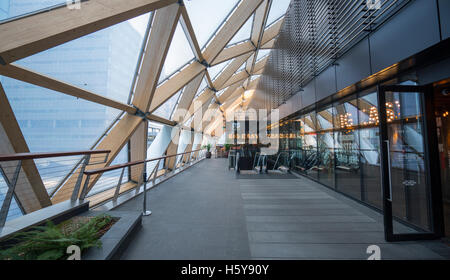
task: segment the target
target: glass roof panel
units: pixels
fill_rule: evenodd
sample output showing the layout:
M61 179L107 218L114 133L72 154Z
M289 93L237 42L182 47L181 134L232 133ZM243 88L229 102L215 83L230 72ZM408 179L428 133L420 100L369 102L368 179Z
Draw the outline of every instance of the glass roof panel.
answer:
M32 0L0 0L0 20L8 19L19 16L35 12L42 9L47 8L54 6L66 5L66 0L38 0L40 1Z
M252 81L260 77L262 75L252 75L250 79Z
M276 20L286 13L287 10L291 1L292 0L274 0L276 1L272 1L271 7L269 13L266 26L271 24Z
M219 97L220 97L228 88L228 87L221 90L216 93L216 96Z
M202 81L195 96L196 96L196 97L200 95L201 91L202 93L204 89L208 86L207 81L205 76Z
M272 50L261 49L257 51L259 52L258 53L256 61L258 61L263 58L267 55L271 53L269 52Z
M246 65L246 63L243 63L240 67L236 72L237 73L245 69Z
M146 14L85 36L15 62L20 65L51 77L121 102L127 103L144 35L148 24L149 14Z
M58 152L67 151L88 150L95 141L117 116L121 112L115 109L57 92L9 78L0 76L0 79L19 125L31 152Z
M247 21L235 35L228 44L229 45L234 44L241 41L250 39L253 21L254 15L252 15Z
M160 78L160 81L174 73L175 71L180 70L181 67L189 62L195 57L193 53L188 40L186 36L180 23L178 23L171 43L166 58Z
M174 95L162 105L155 111L152 113L155 115L163 118L169 120L177 104L182 91L181 89L179 92Z
M209 68L208 69L209 74L212 80L214 80L220 72L225 69L225 67L233 60L230 60L226 61L216 65Z
M200 47L204 47L210 37L215 33L216 29L220 26L227 16L233 9L240 0L213 1L209 0L193 0L189 1L184 1L187 10L195 32L197 39L199 43Z

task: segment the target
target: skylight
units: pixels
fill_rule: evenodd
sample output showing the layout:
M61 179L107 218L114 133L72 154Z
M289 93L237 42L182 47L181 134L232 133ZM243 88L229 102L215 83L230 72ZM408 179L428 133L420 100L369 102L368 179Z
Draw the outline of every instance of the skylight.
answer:
M173 73L178 70L184 65L193 59L194 55L180 23L178 23L170 46L168 52L163 68L163 72L160 74L165 78L169 76Z
M263 58L269 54L270 54L270 52L271 50L264 49L260 49L258 52L258 53L256 61L258 61Z
M274 0L272 2L267 21L267 24L265 25L269 25L285 14L288 8L291 1L292 0Z
M226 61L214 66L213 66L208 69L208 71L212 79L214 80L217 76L230 62L231 61Z
M189 0L184 2L190 18L198 40L200 47L203 47L207 42L209 38L213 35L216 30L222 23L235 6L241 0L223 0L219 1L203 0Z
M252 27L253 19L254 19L254 15L252 15L247 21L235 35L232 39L228 44L229 45L237 43L241 41L250 39Z

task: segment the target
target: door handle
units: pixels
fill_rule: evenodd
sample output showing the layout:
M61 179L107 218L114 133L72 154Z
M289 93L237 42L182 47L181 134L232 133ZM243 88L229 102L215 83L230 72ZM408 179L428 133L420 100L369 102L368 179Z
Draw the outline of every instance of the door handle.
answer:
M388 167L389 185L389 196L388 200L392 202L392 183L391 168L390 151L390 144L389 140L385 140L384 142L385 142L387 150L387 157Z

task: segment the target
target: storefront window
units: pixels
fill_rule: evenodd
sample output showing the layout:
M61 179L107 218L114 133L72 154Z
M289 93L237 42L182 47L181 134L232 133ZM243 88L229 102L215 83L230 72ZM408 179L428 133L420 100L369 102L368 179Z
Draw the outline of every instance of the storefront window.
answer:
M334 172L335 165L334 156L334 146L333 123L332 108L330 107L317 113L317 140L318 162L318 171L319 181L327 186L334 187L335 183Z
M379 129L377 93L374 92L358 98L358 102L360 127L359 131L360 155L360 163L362 180L363 192L362 199L368 203L379 208L382 208L381 197L380 166L379 133Z
M358 120L357 99L352 99L347 101L343 101L334 104L333 110L334 128L334 137L336 161L336 188L341 191L360 200L361 196L361 174L359 158L359 131L357 130Z

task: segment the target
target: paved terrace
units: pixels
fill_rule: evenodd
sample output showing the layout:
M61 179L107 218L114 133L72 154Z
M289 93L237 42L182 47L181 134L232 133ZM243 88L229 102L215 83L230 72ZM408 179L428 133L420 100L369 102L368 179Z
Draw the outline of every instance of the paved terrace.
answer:
M384 242L382 218L380 214L314 182L302 177L289 176L276 178L266 175L264 179L256 179L248 174L236 179L234 172L226 170L226 159L208 159L199 163L148 192L149 208L154 212L150 217L143 217L143 227L136 235L122 256L123 259L367 259L366 249L370 245L380 245L382 259L450 259L450 247L439 241L390 243ZM142 196L121 205L117 210L142 210Z

